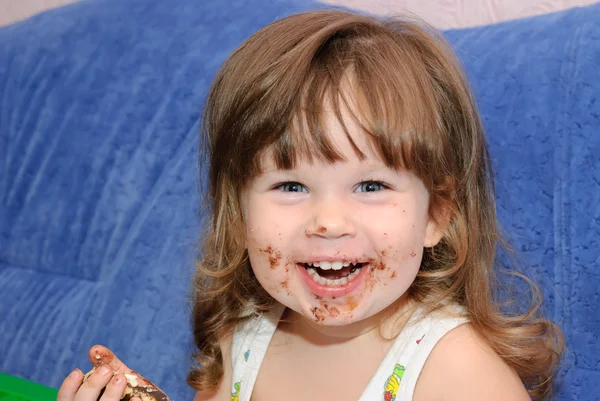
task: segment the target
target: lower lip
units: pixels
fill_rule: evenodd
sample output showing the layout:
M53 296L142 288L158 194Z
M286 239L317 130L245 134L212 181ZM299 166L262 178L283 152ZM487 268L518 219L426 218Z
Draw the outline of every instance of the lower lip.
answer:
M313 294L325 298L337 298L342 297L356 290L362 283L369 267L369 264L364 264L359 273L352 281L344 285L335 287L323 285L314 281L308 273L304 265L298 263L297 267L306 285Z

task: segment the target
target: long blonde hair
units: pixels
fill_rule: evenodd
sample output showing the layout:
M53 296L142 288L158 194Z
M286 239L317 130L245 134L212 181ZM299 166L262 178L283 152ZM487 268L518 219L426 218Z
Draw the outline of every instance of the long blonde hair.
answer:
M341 86L344 77L351 74L360 104L360 124L387 166L410 169L422 179L431 196L431 213L445 209L449 215L449 225L440 243L425 252L420 272L408 293L413 299L433 309L448 301L463 304L474 327L490 345L519 375L534 399L545 399L550 394L553 376L562 351L562 336L558 328L539 314L540 297L537 287L528 280L535 300L526 311L508 310L499 304L496 251L504 242L497 223L491 165L480 119L470 88L452 51L440 34L420 21L412 19L379 19L336 10L326 10L294 15L275 22L254 34L233 53L218 72L207 100L202 129L204 142L200 153L207 155L210 215L194 285L193 326L197 352L194 356L201 366L193 369L188 376L188 383L198 391L208 391L217 386L223 374L223 358L218 339L228 335L250 312L261 313L269 310L274 301L259 284L250 268L243 238L244 228L239 200L241 189L260 172L259 157L266 149L272 149L278 168L292 168L300 157L318 157L331 163L341 158L327 136L321 117L325 99L331 100L341 123L341 108L349 105Z

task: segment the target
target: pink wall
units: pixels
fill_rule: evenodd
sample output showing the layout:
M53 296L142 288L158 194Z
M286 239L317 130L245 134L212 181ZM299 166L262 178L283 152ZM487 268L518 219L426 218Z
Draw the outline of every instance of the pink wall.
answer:
M411 12L424 19L431 24L441 29L474 26L551 12L578 6L590 5L599 1L597 0L433 0L320 0L325 3L350 7L380 14L390 14L402 12Z
M76 1L77 0L0 0L0 26L8 24L28 17L42 11Z

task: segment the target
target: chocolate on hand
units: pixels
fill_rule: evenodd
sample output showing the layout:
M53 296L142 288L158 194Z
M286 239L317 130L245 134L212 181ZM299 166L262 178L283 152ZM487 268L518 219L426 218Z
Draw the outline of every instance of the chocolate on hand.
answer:
M132 371L128 373L124 373L127 383L127 385L123 396L120 400L124 401L128 401L133 397L137 397L143 401L170 401L169 397L161 390L158 387L135 371ZM95 367L84 376L84 383L90 375L97 369ZM99 397L100 398L104 391L103 389Z

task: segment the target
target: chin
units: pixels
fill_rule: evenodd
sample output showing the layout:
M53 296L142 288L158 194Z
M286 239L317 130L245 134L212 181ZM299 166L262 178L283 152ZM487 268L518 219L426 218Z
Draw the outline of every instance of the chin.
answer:
M343 326L360 322L368 318L377 314L377 311L371 311L368 306L351 296L340 299L333 300L316 296L311 294L308 298L287 307L300 314L304 318L319 325L326 326Z

